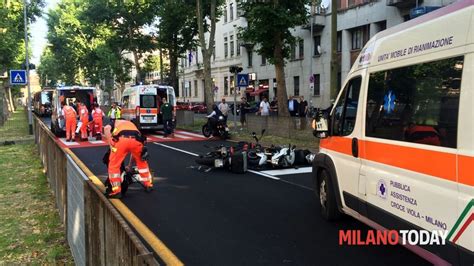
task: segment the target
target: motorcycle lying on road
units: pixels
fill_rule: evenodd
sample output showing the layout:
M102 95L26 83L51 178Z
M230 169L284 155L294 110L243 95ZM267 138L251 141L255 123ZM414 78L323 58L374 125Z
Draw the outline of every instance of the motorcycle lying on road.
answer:
M208 118L208 120L206 124L202 126L202 132L205 137L209 138L211 135L215 137L219 137L224 140L229 138L229 129L226 123L224 116L220 115L217 119L212 118ZM212 120L214 119L215 121Z
M222 145L216 147L211 151L205 154L200 156L196 159L196 163L207 167L208 171L212 169L219 168L227 169L235 173L245 173L247 170L247 154L245 150L240 149L233 147L229 147Z

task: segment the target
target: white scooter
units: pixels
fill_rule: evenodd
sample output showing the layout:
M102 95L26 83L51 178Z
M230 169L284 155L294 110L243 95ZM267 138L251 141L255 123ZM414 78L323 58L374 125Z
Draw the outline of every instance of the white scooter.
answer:
M295 153L296 146L294 146L288 145L288 147L282 148L276 151L271 157L270 163L271 163L273 167L279 167L284 168L293 166L296 158Z

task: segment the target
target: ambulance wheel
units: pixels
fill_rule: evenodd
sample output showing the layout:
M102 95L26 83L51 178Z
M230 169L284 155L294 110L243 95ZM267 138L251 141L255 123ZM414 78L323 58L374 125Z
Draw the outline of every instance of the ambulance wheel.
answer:
M317 184L316 193L319 200L321 214L324 219L329 221L333 221L339 219L342 213L339 212L336 200L336 196L332 185L332 181L328 172L324 168L320 173Z

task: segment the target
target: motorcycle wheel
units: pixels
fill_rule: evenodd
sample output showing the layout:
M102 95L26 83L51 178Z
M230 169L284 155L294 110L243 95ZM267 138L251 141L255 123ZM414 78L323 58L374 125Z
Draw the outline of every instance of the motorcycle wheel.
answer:
M211 130L207 124L205 125L203 125L202 130L202 134L207 138L209 138L210 137L212 132L211 131Z
M229 138L229 135L227 131L223 130L223 132L220 132L220 137L221 135L222 140L225 140Z

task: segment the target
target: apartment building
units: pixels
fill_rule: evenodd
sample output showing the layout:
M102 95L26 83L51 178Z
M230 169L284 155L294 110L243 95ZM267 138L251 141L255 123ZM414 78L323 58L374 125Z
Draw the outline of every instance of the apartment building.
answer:
M339 84L343 81L365 43L378 32L404 22L415 16L424 14L423 12L450 4L454 0L338 0L337 29L337 48L339 68L338 75ZM243 67L242 73L249 73L251 86L245 89L238 90L238 97L245 95L252 100L259 100L263 96L273 98L276 94L277 87L274 66L268 63L266 59L255 52L251 45L243 43L238 37L238 27L246 27L246 20L240 16L236 0L228 0L225 5L225 12L216 25L216 44L211 64L215 101L225 98L229 101L233 99L234 78L233 74L229 73L229 66L236 65ZM330 92L330 51L331 7L319 6L312 9L314 14L307 25L302 25L292 29L294 36L298 38L296 45L292 48L291 57L286 64L285 73L288 96L304 96L312 106L325 108L331 105ZM180 76L179 101L204 102L204 82L202 62L202 56L199 51L190 51L181 62Z

